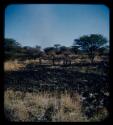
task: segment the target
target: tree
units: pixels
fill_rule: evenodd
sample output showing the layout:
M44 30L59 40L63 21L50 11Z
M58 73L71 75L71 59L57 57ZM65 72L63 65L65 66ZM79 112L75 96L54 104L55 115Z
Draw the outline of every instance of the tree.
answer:
M60 46L62 45L58 44L56 44L54 45L55 49L55 52L57 55L60 54Z
M39 59L39 63L41 66L42 62L42 58L44 55L44 54L41 50L41 46L35 45L37 46L33 49L35 49L36 57L37 58Z
M43 54L42 55L41 47L39 46L32 47L26 46L24 46L24 53L25 53L27 58L32 59L37 59L38 57L39 60L40 65L41 63L41 58Z
M41 46L36 45L35 47L39 52L41 50Z
M100 48L99 47L98 53L100 56L108 54L107 55L109 54L109 46L105 45L107 46L104 46Z
M107 43L107 39L101 35L99 34L90 34L92 35L87 36L89 35L85 35L79 38L80 39L75 39L74 41L74 45L79 45L83 51L87 52L88 55L91 62L92 64L94 61L94 59L96 55L96 53L99 49L100 48Z
M60 53L62 53L62 54L70 52L70 51L69 47L63 46L61 46L60 49Z
M79 46L73 45L73 47L72 45L70 49L72 53L77 54L78 54L79 50Z
M64 55L64 60L63 64L66 64L67 66L68 62L71 64L71 60L69 60L69 56L71 53L70 48L69 47L61 46L60 49L60 53Z
M55 62L55 48L53 47L48 47L44 49L45 53L48 55L52 58L52 62L54 66Z
M20 52L21 52L21 45L17 42L16 41L16 40L9 38L5 38L4 41L4 47L5 55L5 59L13 59L18 57Z
M17 42L16 41L16 40L8 38L7 37L4 41L4 47L5 51L15 51L20 50L18 49L22 46Z

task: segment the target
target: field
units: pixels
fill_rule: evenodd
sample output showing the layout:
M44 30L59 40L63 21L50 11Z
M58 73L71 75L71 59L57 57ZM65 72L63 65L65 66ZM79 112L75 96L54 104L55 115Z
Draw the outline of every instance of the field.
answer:
M38 60L34 60L18 61L19 60L12 61L8 61L4 63L5 76L4 93L4 106L5 116L6 120L11 121L22 121L43 122L41 121L48 122L81 122L100 121L105 120L109 115L109 84L108 67L104 66L101 62L105 62L108 60L108 56L105 60L101 58L96 58L95 64L91 64L87 59L83 57L77 59L70 65L55 64L54 66L49 63L44 63L40 65ZM44 62L44 60L41 61Z

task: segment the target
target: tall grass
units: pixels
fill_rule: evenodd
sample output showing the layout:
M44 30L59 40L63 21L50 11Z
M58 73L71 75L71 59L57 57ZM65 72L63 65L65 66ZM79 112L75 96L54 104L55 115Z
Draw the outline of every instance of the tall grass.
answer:
M4 62L4 70L7 71L11 71L18 70L24 67L25 67L25 65L21 63L20 64L17 60L13 61L9 60L10 61Z
M83 121L87 121L87 119L83 114L81 110L81 106L80 97L78 94L75 95L76 99L77 100L73 101L68 92L63 93L60 95L60 99L58 96L57 93L52 94L47 92L31 93L26 92L26 93L20 91L7 90L4 94L4 105L6 118L12 121L51 121L56 122L67 121L74 122Z

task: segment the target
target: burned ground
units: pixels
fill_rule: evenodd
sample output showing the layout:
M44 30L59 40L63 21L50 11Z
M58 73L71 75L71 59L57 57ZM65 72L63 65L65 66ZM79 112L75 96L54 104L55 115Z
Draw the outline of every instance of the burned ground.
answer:
M5 72L5 83L4 88L6 89L11 88L15 90L34 92L39 91L46 91L53 92L54 94L55 91L64 92L65 90L70 91L70 94L73 99L74 94L72 93L76 92L83 96L81 100L82 102L82 107L84 112L87 117L93 117L96 111L104 107L106 107L109 111L109 78L107 74L103 71L101 71L106 69L101 69L100 72L98 66L99 68L100 63L96 63L92 65L88 63L82 63L71 65L61 65L63 66L55 65L56 66L45 65L31 64L33 63L26 65L26 67L20 70L14 71L9 71ZM83 66L84 70L80 70Z

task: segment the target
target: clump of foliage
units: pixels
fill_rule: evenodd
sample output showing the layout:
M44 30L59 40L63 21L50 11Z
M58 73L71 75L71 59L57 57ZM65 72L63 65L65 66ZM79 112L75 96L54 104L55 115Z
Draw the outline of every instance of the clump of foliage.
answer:
M90 34L92 35L87 36L89 35L85 35L79 38L80 39L75 39L74 42L75 45L79 45L83 51L85 51L88 55L91 61L92 64L94 61L94 59L96 55L99 50L99 49L102 50L101 48L103 48L103 46L107 43L107 39L101 35L99 34Z

